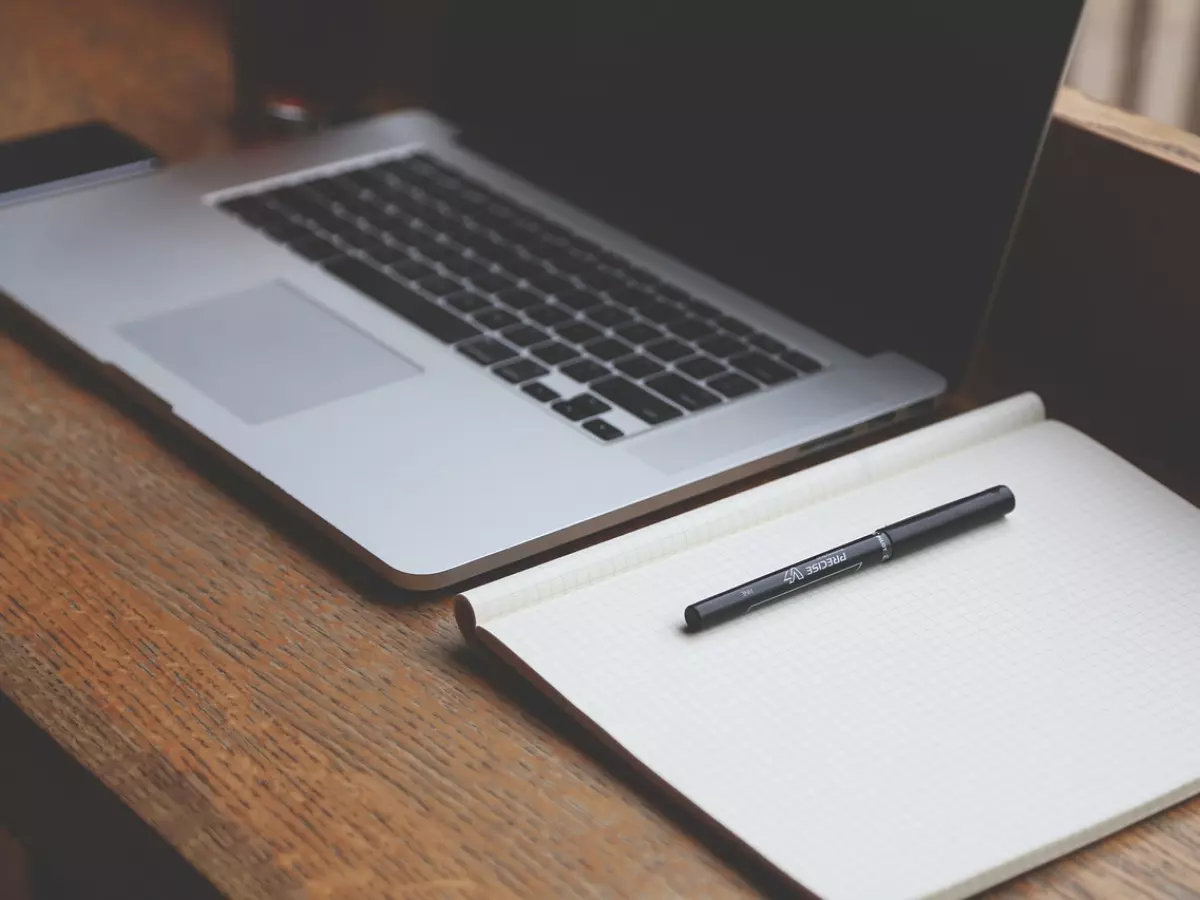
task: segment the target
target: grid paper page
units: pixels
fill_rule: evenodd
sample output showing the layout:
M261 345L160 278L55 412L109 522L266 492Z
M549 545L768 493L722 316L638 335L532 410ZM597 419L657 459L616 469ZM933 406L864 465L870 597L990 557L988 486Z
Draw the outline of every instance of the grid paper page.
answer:
M776 520L500 618L486 628L618 744L794 879L828 900L965 897L1200 790L1200 512L1081 433L1046 421ZM1017 507L1005 520L694 636L681 631L684 605L914 513L1000 483L1013 488Z
M779 517L804 506L1044 419L1045 409L1038 395L1027 392L962 414L717 501L473 589L464 596L479 624L566 592Z

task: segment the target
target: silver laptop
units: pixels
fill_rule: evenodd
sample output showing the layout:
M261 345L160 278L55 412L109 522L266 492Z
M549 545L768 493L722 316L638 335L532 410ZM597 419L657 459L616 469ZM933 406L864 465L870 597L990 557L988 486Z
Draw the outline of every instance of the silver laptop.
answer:
M983 321L1075 32L1079 0L991 0L973 3L645 3L454 0L440 34L433 94L424 107L342 127L311 138L169 168L154 174L16 206L0 212L0 288L143 400L276 489L401 585L428 589L460 581L927 408L961 379Z

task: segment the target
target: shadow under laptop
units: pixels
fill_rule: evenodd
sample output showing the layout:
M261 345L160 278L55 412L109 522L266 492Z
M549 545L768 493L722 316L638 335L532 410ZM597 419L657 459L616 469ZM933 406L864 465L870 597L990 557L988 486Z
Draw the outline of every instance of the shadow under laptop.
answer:
M447 591L425 592L402 589L372 568L370 564L334 540L330 530L283 493L252 478L242 464L213 445L201 445L199 436L193 438L182 428L173 427L97 371L97 365L6 296L0 292L0 332L7 334L75 387L99 399L137 426L148 438L274 532L307 559L334 575L358 596L385 605L421 604L445 596Z

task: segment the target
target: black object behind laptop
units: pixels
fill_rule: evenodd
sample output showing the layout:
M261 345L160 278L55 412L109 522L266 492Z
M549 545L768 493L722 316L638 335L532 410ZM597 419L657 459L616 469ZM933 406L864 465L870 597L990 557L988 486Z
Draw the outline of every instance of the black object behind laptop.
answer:
M959 384L979 334L1034 154L1039 145L1079 14L1080 0L744 0L449 0L434 107L463 128L466 143L684 260L698 260L717 277L864 354L895 349Z

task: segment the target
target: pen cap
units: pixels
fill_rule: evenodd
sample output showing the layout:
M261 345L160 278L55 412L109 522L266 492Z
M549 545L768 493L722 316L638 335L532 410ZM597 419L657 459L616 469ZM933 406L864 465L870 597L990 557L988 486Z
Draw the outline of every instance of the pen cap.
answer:
M1007 486L1000 485L936 508L880 529L891 541L893 558L918 550L1007 515L1015 506L1015 497Z

